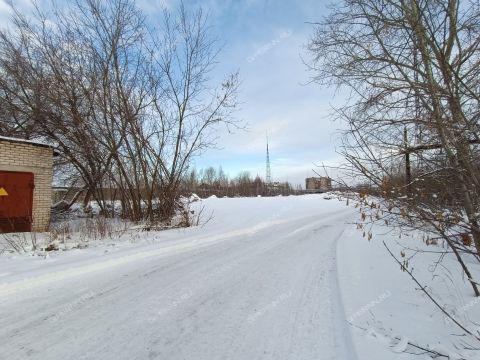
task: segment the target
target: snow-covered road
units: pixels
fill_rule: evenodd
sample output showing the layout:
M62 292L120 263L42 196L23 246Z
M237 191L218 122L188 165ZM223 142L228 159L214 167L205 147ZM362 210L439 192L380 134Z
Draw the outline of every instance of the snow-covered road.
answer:
M323 200L321 196L300 197L248 199L210 199L204 202L207 211L214 211L214 218L203 227L141 235L150 239L106 252L103 248L72 251L49 259L8 260L0 262L0 359L198 359L290 359L356 359L346 322L338 283L336 255L337 242L355 211L336 200Z

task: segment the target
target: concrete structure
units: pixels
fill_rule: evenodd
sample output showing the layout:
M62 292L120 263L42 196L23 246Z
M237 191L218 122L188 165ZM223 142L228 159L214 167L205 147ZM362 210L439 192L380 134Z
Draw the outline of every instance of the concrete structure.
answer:
M50 223L51 199L52 173L53 159L53 147L37 142L0 136L0 175L3 171L4 176L25 173L33 174L33 200L31 212L31 231L47 231ZM4 201L8 200L6 196Z
M331 190L331 179L328 177L309 177L311 178L306 178L306 190L314 192L315 191L322 192Z

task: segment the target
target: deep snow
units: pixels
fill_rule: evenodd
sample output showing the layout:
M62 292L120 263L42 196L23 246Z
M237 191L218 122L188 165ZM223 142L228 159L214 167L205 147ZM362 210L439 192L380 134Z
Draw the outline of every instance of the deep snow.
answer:
M353 225L358 215L357 210L338 200L325 200L321 194L295 197L228 199L212 198L196 203L197 208L204 205L206 217L213 211L213 218L203 226L159 232L128 232L120 239L86 249L52 253L48 258L28 256L0 256L0 359L315 359L430 359L427 355L417 356L404 353L410 342L452 353L459 341L451 324L442 325L442 318L386 254L380 240L385 239L397 246L392 234L382 235L382 228L369 243ZM474 317L479 314L476 303L467 309L461 304L472 304L472 300L453 262L449 273L456 285L455 297L432 280L432 275L418 263L421 279L437 286L434 290L448 305L463 308L462 316ZM421 246L421 242L413 238L407 239L412 247ZM476 352L464 352L463 358L475 358Z

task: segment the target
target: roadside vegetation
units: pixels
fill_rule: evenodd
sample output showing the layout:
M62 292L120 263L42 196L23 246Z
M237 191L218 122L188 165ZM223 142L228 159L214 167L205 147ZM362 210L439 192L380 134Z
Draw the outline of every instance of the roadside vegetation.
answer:
M480 151L479 124L480 94L479 90L480 34L480 7L478 1L460 0L348 0L333 6L329 15L315 25L315 31L309 44L311 58L310 67L314 74L314 80L322 85L335 86L348 91L350 95L348 102L335 110L336 117L349 126L343 134L343 145L340 151L347 162L338 170L341 175L340 185L355 191L352 195L360 209L361 219L358 226L368 240L372 239L371 225L396 225L405 231L420 230L423 234L423 241L428 245L445 245L434 250L440 256L434 267L440 266L445 256L454 256L466 277L465 285L471 288L472 296L478 297L480 280L474 277L471 270L480 266ZM409 274L419 288L466 336L465 346L479 348L480 332L456 320L415 276L415 272L409 266L409 255L419 253L405 250L398 254L390 253L403 271Z

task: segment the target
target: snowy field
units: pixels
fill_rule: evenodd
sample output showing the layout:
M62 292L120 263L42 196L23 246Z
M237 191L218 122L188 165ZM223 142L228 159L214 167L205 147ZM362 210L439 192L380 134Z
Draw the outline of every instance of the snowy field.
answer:
M378 228L369 242L354 225L359 211L343 201L324 199L323 194L296 197L209 199L196 203L197 208L205 205L205 218L214 215L204 226L156 232L127 232L117 239L80 249L51 252L48 257L5 254L0 257L0 359L163 359L167 360L262 359L348 360L431 359L434 351L459 359L480 359L478 351L466 350L465 338L426 298L386 252L381 240L386 240L396 255L400 252L400 245L415 249L425 246L414 234L401 237L385 228ZM412 263L419 278L431 287L433 294L462 321L470 326L480 319L480 303L475 301L455 262L447 258L440 269L431 268L436 253L413 256Z

